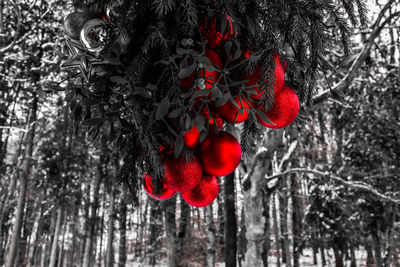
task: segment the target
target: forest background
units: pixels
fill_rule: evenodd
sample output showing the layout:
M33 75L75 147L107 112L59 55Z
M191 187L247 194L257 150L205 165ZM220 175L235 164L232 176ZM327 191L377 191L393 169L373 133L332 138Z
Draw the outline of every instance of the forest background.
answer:
M254 140L253 149L242 161L238 170L227 179L221 179L220 193L214 204L206 208L192 208L178 197L161 203L141 192L139 206L131 206L126 189L111 180L121 165L121 158L103 138L97 144L73 123L71 109L74 95L67 91L56 91L48 89L49 82L62 81L67 77L59 68L68 55L62 28L62 20L68 12L67 0L0 0L0 266L96 266L213 266L217 265L236 266L400 266L400 218L399 214L400 190L400 2L393 0L384 1L368 0L369 26L354 29L350 57L344 54L340 45L330 49L327 60L333 65L330 74L319 76L313 106L291 126L282 131L265 131ZM138 180L144 175L138 171Z

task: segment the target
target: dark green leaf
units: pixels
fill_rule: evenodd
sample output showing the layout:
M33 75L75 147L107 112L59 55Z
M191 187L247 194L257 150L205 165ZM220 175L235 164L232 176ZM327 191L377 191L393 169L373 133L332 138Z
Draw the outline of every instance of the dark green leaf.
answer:
M177 117L181 116L181 113L182 115L184 109L183 107L179 107L179 108L172 110L168 115L169 118L177 118Z
M230 94L228 94L230 93L226 94L219 98L216 103L216 106L219 107L225 104L230 98Z
M198 130L201 131L204 129L205 120L203 115L199 114L198 114L195 121L195 124Z
M183 138L182 134L179 134L176 139L174 143L174 152L175 158L179 158L178 157L182 150L184 145Z
M182 79L185 78L189 77L195 70L197 66L197 64L193 64L184 68L181 68L179 73L178 74L178 78Z
M159 120L165 117L165 116L168 112L170 106L170 102L168 96L167 96L162 99L162 100L159 104L157 108L156 116L156 120Z

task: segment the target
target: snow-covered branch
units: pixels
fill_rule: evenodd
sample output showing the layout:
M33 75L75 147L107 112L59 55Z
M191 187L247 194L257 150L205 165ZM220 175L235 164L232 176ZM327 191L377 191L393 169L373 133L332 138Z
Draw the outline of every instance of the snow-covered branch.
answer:
M388 202L392 202L400 205L400 199L395 199L385 194L381 193L375 189L371 185L361 182L351 181L347 181L343 178L334 175L326 172L322 172L317 170L313 170L300 168L294 168L283 172L267 177L267 181L270 181L274 179L282 177L289 174L296 173L309 173L328 178L340 184L353 189L369 193L375 196L384 201Z
M372 31L365 45L362 50L355 59L353 63L348 72L340 82L332 88L326 90L314 96L313 100L315 104L319 104L326 100L334 93L340 95L352 82L357 75L357 72L361 67L369 55L370 51L374 44L376 39L387 24L389 24L393 18L400 16L400 12L393 13L381 23L387 10L397 1L393 0L389 0L383 8L377 18L372 27Z

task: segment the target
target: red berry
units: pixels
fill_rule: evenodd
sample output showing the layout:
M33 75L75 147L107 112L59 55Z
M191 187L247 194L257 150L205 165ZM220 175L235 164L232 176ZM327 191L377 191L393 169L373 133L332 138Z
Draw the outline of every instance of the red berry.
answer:
M168 199L172 197L176 194L176 192L166 186L165 183L162 183L162 187L161 194L159 195L154 194L154 186L152 183L152 179L149 175L145 174L143 178L143 186L148 195L153 198L160 200L164 200Z
M231 173L236 169L240 162L241 158L241 148L239 143L234 136L227 132L222 131L217 134L214 134L211 132L201 145L200 150L200 158L205 172L210 175L219 176L223 176L227 175Z
M212 204L217 197L219 192L219 184L217 179L215 176L211 176L206 175L202 179L201 183L195 188L193 190L181 193L184 200L190 205L196 207L204 207Z
M289 87L285 86L282 91L278 92L275 96L275 101L273 106L271 110L265 110L261 105L257 108L262 111L275 125L268 123L263 120L257 115L258 121L263 125L270 128L277 129L286 127L292 123L296 118L299 112L300 106L299 100L297 95L295 91Z

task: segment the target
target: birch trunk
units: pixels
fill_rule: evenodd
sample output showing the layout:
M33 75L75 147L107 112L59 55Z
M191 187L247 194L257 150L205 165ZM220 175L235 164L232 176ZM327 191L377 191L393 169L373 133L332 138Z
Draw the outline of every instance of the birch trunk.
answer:
M224 191L225 213L225 217L224 215L225 223L225 266L236 267L237 263L236 257L237 251L237 224L236 220L235 197L235 172L232 173L224 178Z
M215 266L216 256L216 230L213 219L213 209L212 205L210 205L205 208L206 232L208 241L207 246L207 267L213 267Z
M108 225L107 244L107 251L106 262L105 267L112 267L114 263L113 252L114 229L114 214L115 196L115 192L114 183L112 186L110 198L109 215Z
M57 210L57 220L53 240L51 252L50 261L49 267L54 267L56 266L57 254L58 240L62 223L63 210L60 206Z
M97 174L93 178L93 201L91 207L91 213L89 218L88 218L86 223L88 228L86 240L85 245L83 267L89 267L93 265L91 265L93 250L93 245L95 234L96 219L98 204L99 206L99 194L100 184L103 177L102 162L101 158L97 167Z
M38 96L34 93L32 105L28 121L29 123L29 129L28 133L26 137L26 153L23 161L22 168L20 176L20 192L19 192L17 208L13 228L10 247L6 263L6 267L14 267L14 266L18 251L18 246L21 235L22 221L23 223L25 204L27 191L28 179L30 175L32 163L31 158L33 153L33 149L35 133L35 124L37 116L38 102Z

